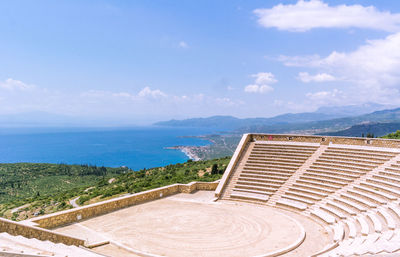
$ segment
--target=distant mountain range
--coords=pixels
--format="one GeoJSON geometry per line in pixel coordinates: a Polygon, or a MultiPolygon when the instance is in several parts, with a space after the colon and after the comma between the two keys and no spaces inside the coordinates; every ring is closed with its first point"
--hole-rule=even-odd
{"type": "MultiPolygon", "coordinates": [[[[400,123],[400,108],[375,111],[367,114],[362,114],[362,106],[344,106],[337,109],[332,107],[320,109],[318,111],[311,113],[285,114],[270,118],[255,118],[241,119],[229,116],[215,116],[207,118],[198,118],[183,120],[174,120],[156,123],[155,125],[164,126],[189,127],[209,127],[217,129],[226,130],[239,134],[251,132],[254,133],[291,133],[318,134],[337,133],[334,135],[342,135],[361,136],[362,133],[368,133],[365,127],[356,127],[350,130],[352,126],[366,124],[370,124],[370,132],[379,135],[384,132],[393,132],[400,128],[395,124],[400,123]],[[377,132],[371,130],[376,128],[377,132]],[[383,123],[378,126],[377,123],[383,123]]],[[[383,107],[372,103],[366,106],[365,110],[379,109],[383,107]]]]}
{"type": "Polygon", "coordinates": [[[362,135],[366,136],[368,134],[372,134],[376,137],[380,137],[396,131],[400,129],[400,122],[396,123],[371,123],[355,125],[347,129],[334,132],[321,133],[321,135],[337,136],[358,137],[362,136],[362,135]]]}
{"type": "Polygon", "coordinates": [[[256,131],[263,130],[263,126],[273,126],[269,129],[275,130],[276,128],[286,127],[287,124],[289,128],[294,124],[308,123],[312,122],[342,118],[344,117],[360,115],[372,112],[372,111],[381,110],[386,107],[382,105],[373,103],[366,103],[368,104],[333,107],[320,107],[316,112],[294,113],[296,114],[290,113],[284,114],[269,118],[244,118],[242,119],[231,116],[214,116],[206,118],[193,118],[189,119],[164,121],[155,123],[154,125],[159,126],[186,127],[204,127],[230,131],[252,129],[256,131]]]}

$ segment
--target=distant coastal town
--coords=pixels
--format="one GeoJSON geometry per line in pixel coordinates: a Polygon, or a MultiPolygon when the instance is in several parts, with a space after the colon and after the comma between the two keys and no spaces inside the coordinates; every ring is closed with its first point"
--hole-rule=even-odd
{"type": "Polygon", "coordinates": [[[194,161],[198,161],[202,159],[197,155],[197,153],[196,148],[200,148],[199,147],[191,146],[175,146],[171,147],[166,147],[166,149],[173,149],[182,151],[188,158],[194,160],[194,161]]]}

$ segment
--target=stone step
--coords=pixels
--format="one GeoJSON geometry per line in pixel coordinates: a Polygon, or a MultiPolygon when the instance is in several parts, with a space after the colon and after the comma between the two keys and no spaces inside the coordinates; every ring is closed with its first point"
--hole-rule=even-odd
{"type": "Polygon", "coordinates": [[[350,208],[346,205],[339,202],[332,201],[328,201],[326,204],[338,209],[343,212],[353,216],[358,214],[356,213],[358,212],[356,212],[352,209],[350,208]]]}
{"type": "Polygon", "coordinates": [[[265,183],[270,183],[268,182],[275,183],[284,183],[287,179],[287,177],[279,177],[271,176],[267,178],[255,178],[243,176],[241,176],[243,175],[239,176],[238,181],[244,182],[248,182],[265,183]]]}
{"type": "Polygon", "coordinates": [[[305,174],[304,174],[300,176],[301,179],[306,180],[318,181],[318,182],[334,184],[335,185],[343,186],[347,185],[347,182],[339,181],[335,178],[329,178],[321,177],[317,175],[309,174],[311,175],[305,174]]]}
{"type": "Polygon", "coordinates": [[[359,175],[363,175],[367,173],[365,171],[361,171],[352,169],[347,169],[343,167],[339,168],[332,167],[329,165],[325,165],[327,164],[322,165],[314,163],[310,166],[311,169],[322,170],[330,171],[335,172],[345,173],[359,175]]]}
{"type": "Polygon", "coordinates": [[[378,213],[383,217],[386,223],[387,228],[391,230],[394,230],[396,228],[396,224],[395,220],[394,220],[392,215],[390,214],[386,208],[380,207],[382,208],[378,209],[378,213]]]}
{"type": "Polygon", "coordinates": [[[249,174],[260,175],[275,174],[281,176],[291,176],[293,175],[294,171],[284,170],[271,170],[253,169],[243,169],[241,174],[249,174]]]}
{"type": "Polygon", "coordinates": [[[329,195],[326,193],[320,192],[313,189],[301,188],[295,187],[290,187],[289,189],[292,193],[293,191],[297,192],[300,192],[304,194],[310,194],[316,196],[320,198],[326,197],[329,195]]]}
{"type": "Polygon", "coordinates": [[[364,191],[369,193],[372,194],[379,196],[383,198],[385,198],[389,200],[395,200],[398,198],[394,196],[378,190],[379,189],[372,189],[364,185],[354,185],[353,188],[358,190],[360,191],[364,191]]]}
{"type": "Polygon", "coordinates": [[[376,208],[377,206],[376,204],[352,194],[346,193],[341,193],[341,197],[343,197],[353,202],[367,206],[369,208],[376,208]]]}
{"type": "Polygon", "coordinates": [[[265,164],[267,165],[260,164],[246,163],[245,166],[245,168],[250,169],[248,168],[254,169],[261,168],[265,169],[272,168],[277,168],[286,170],[290,170],[294,171],[297,170],[297,167],[291,165],[277,164],[265,164]]]}
{"type": "Polygon", "coordinates": [[[380,198],[370,194],[366,193],[363,191],[356,190],[350,189],[346,192],[355,195],[359,197],[367,199],[369,201],[377,203],[381,205],[387,204],[386,203],[386,201],[380,198]]]}
{"type": "Polygon", "coordinates": [[[341,157],[348,158],[350,157],[358,159],[363,159],[374,160],[381,163],[387,162],[386,161],[391,158],[389,158],[385,156],[373,156],[369,154],[367,155],[351,154],[347,153],[345,154],[336,152],[334,153],[327,151],[325,151],[322,155],[322,156],[333,157],[341,157]]]}
{"type": "Polygon", "coordinates": [[[310,184],[316,186],[328,188],[332,190],[337,190],[341,188],[342,187],[330,184],[320,182],[316,181],[313,181],[301,179],[297,179],[296,182],[296,183],[307,184],[307,185],[310,184]]]}
{"type": "Polygon", "coordinates": [[[258,186],[240,185],[235,185],[234,189],[246,189],[262,191],[271,192],[275,192],[279,186],[280,185],[268,185],[268,187],[258,186]]]}
{"type": "Polygon", "coordinates": [[[318,148],[313,147],[295,146],[275,145],[277,146],[271,145],[262,145],[256,144],[253,149],[262,150],[270,150],[272,149],[281,150],[281,149],[298,151],[305,152],[313,152],[318,148]]]}
{"type": "Polygon", "coordinates": [[[311,156],[314,151],[294,150],[279,148],[281,149],[253,149],[251,152],[251,154],[263,154],[265,153],[277,155],[286,155],[284,156],[296,155],[311,156]]]}
{"type": "Polygon", "coordinates": [[[383,228],[383,226],[381,222],[378,217],[377,217],[375,213],[371,212],[369,212],[368,211],[367,216],[372,222],[373,227],[375,232],[380,233],[382,232],[383,228]]]}
{"type": "Polygon", "coordinates": [[[389,159],[395,156],[396,154],[397,153],[380,151],[358,149],[340,148],[333,147],[329,147],[325,152],[326,153],[331,153],[354,154],[363,155],[367,156],[371,155],[373,156],[384,157],[388,159],[389,159]]]}
{"type": "Polygon", "coordinates": [[[292,200],[286,199],[281,199],[277,201],[276,204],[279,205],[287,207],[296,209],[302,211],[306,210],[307,206],[306,204],[292,200]]]}
{"type": "Polygon", "coordinates": [[[351,238],[355,238],[357,235],[357,231],[356,224],[351,220],[347,220],[346,223],[349,231],[348,233],[348,237],[351,238]]]}
{"type": "Polygon", "coordinates": [[[305,160],[309,158],[310,154],[302,153],[293,153],[275,152],[269,152],[267,151],[263,152],[258,151],[254,152],[249,153],[249,157],[256,158],[279,158],[284,159],[297,158],[301,158],[305,160]]]}
{"type": "Polygon", "coordinates": [[[271,187],[276,188],[280,186],[283,182],[284,181],[278,181],[274,180],[266,181],[262,183],[256,182],[244,181],[238,180],[235,186],[235,187],[239,185],[242,186],[260,187],[261,188],[269,188],[271,187]]]}
{"type": "Polygon", "coordinates": [[[283,161],[289,161],[300,162],[302,163],[308,159],[306,156],[302,157],[297,157],[289,156],[291,157],[279,156],[280,157],[274,156],[261,155],[259,156],[254,156],[256,157],[249,156],[248,160],[255,160],[270,161],[274,161],[278,160],[283,161]]]}
{"type": "Polygon", "coordinates": [[[365,167],[357,165],[353,165],[341,162],[325,162],[318,159],[312,164],[320,165],[324,166],[325,165],[327,166],[340,168],[354,170],[362,171],[367,172],[375,168],[375,166],[365,167]]]}
{"type": "MultiPolygon", "coordinates": [[[[369,182],[371,182],[387,186],[393,187],[397,189],[398,188],[400,188],[400,185],[397,183],[393,183],[386,180],[383,180],[379,178],[367,178],[366,180],[369,182]]],[[[388,191],[391,191],[389,188],[388,191]]]]}
{"type": "Polygon", "coordinates": [[[308,171],[307,169],[307,171],[303,173],[303,175],[312,176],[327,179],[332,181],[333,180],[339,181],[342,182],[350,183],[354,180],[353,179],[341,177],[332,175],[317,173],[318,172],[308,171]]]}
{"type": "Polygon", "coordinates": [[[251,179],[249,178],[256,179],[272,179],[283,180],[287,180],[291,175],[291,174],[273,173],[261,173],[263,174],[255,173],[256,174],[246,172],[242,172],[239,177],[240,178],[246,178],[251,179]]]}
{"type": "Polygon", "coordinates": [[[274,191],[262,191],[254,189],[245,189],[235,188],[231,191],[234,192],[244,192],[254,194],[265,195],[270,196],[272,195],[274,191]]]}
{"type": "Polygon", "coordinates": [[[307,200],[316,202],[317,201],[321,200],[321,197],[313,196],[315,195],[305,194],[301,192],[295,191],[287,191],[286,190],[285,195],[289,195],[294,196],[300,198],[305,198],[307,200]]]}
{"type": "Polygon", "coordinates": [[[335,217],[321,209],[315,209],[311,211],[311,214],[316,217],[320,219],[326,223],[328,224],[332,224],[335,223],[335,217]]]}
{"type": "Polygon", "coordinates": [[[263,195],[246,192],[232,192],[230,196],[231,198],[246,199],[253,200],[264,201],[264,202],[268,201],[269,197],[268,195],[263,195]]]}
{"type": "Polygon", "coordinates": [[[334,201],[343,203],[344,204],[351,207],[352,208],[353,208],[360,212],[365,212],[368,210],[363,206],[347,199],[341,198],[335,198],[334,201]]]}
{"type": "Polygon", "coordinates": [[[320,174],[324,174],[332,176],[336,176],[343,177],[350,179],[356,179],[361,176],[358,174],[350,174],[345,172],[341,172],[329,170],[320,169],[310,168],[306,170],[308,171],[306,172],[310,172],[320,174]]]}
{"type": "Polygon", "coordinates": [[[325,193],[334,193],[334,190],[330,189],[326,187],[320,186],[311,185],[301,184],[297,183],[297,180],[296,183],[291,186],[294,187],[298,187],[302,188],[315,190],[318,191],[323,191],[325,193]]]}
{"type": "Polygon", "coordinates": [[[400,176],[400,169],[388,167],[382,172],[390,174],[396,177],[400,176]]]}
{"type": "Polygon", "coordinates": [[[270,161],[258,160],[247,160],[246,165],[246,166],[251,165],[258,165],[267,166],[271,165],[288,166],[299,167],[304,162],[299,162],[283,160],[274,160],[270,161]]]}
{"type": "Polygon", "coordinates": [[[389,192],[389,194],[394,194],[394,195],[396,198],[400,196],[400,190],[395,189],[388,187],[386,187],[386,181],[385,181],[381,184],[380,182],[382,181],[378,181],[374,179],[367,178],[366,181],[364,181],[360,182],[361,185],[372,188],[382,190],[386,192],[389,192]],[[379,183],[376,183],[377,182],[379,183]],[[385,185],[382,185],[383,184],[385,185]]]}
{"type": "Polygon", "coordinates": [[[361,234],[365,236],[369,234],[369,226],[367,221],[364,216],[360,216],[362,215],[358,216],[357,215],[356,219],[360,225],[361,229],[361,234]]]}
{"type": "Polygon", "coordinates": [[[382,174],[374,174],[373,177],[376,178],[398,184],[400,187],[400,179],[392,177],[393,176],[389,176],[382,174]]]}
{"type": "Polygon", "coordinates": [[[319,158],[321,160],[333,162],[340,162],[342,161],[348,163],[354,163],[358,165],[362,165],[366,164],[367,165],[378,166],[384,163],[386,161],[376,161],[372,160],[369,158],[357,158],[349,156],[345,157],[332,155],[327,155],[323,153],[319,158]]]}
{"type": "Polygon", "coordinates": [[[333,225],[333,233],[334,231],[333,241],[336,242],[342,241],[345,235],[344,229],[342,225],[338,223],[337,223],[333,225]]]}
{"type": "Polygon", "coordinates": [[[344,214],[345,213],[336,208],[331,207],[328,205],[323,205],[321,206],[320,207],[320,208],[340,218],[341,219],[346,219],[346,215],[344,214]]]}
{"type": "Polygon", "coordinates": [[[287,199],[296,201],[304,203],[308,205],[310,205],[314,204],[314,202],[309,200],[302,197],[298,197],[291,195],[287,195],[285,194],[280,197],[285,198],[287,199]]]}

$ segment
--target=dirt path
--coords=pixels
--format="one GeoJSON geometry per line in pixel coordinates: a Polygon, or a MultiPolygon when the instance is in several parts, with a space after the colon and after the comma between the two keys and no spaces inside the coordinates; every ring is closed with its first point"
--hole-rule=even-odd
{"type": "Polygon", "coordinates": [[[81,207],[75,202],[81,197],[79,196],[75,198],[69,201],[69,202],[74,208],[79,207],[81,207]]]}

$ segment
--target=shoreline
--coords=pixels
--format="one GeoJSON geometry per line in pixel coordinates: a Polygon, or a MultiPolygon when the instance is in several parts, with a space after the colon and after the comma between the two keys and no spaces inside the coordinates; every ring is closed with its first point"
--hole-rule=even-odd
{"type": "Polygon", "coordinates": [[[179,150],[185,154],[188,158],[194,161],[200,161],[201,159],[196,153],[193,149],[197,147],[191,146],[175,146],[171,147],[165,147],[165,149],[168,149],[179,150]]]}

